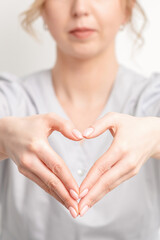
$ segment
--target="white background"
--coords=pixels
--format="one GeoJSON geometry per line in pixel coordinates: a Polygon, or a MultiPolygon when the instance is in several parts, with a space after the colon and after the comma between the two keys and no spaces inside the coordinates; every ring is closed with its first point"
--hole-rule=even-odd
{"type": "MultiPolygon", "coordinates": [[[[53,66],[55,59],[55,43],[47,31],[43,30],[42,20],[39,18],[35,24],[37,30],[41,39],[41,43],[37,42],[21,28],[19,21],[18,16],[22,11],[26,10],[33,1],[34,0],[16,0],[12,1],[8,0],[0,1],[0,72],[4,71],[13,73],[21,76],[40,69],[51,67],[53,66]]],[[[160,16],[159,12],[160,8],[160,0],[140,0],[146,12],[147,16],[149,20],[148,24],[144,33],[145,40],[145,44],[143,48],[135,54],[134,59],[131,59],[131,49],[133,42],[131,38],[128,35],[126,29],[124,32],[120,32],[117,41],[117,53],[119,61],[132,68],[138,71],[147,75],[154,71],[160,71],[160,31],[159,26],[160,20],[160,16]]]]}
{"type": "MultiPolygon", "coordinates": [[[[27,9],[32,2],[31,0],[16,0],[12,1],[8,0],[0,1],[0,72],[8,72],[13,73],[19,76],[25,75],[31,72],[38,71],[36,70],[52,67],[54,63],[55,59],[55,43],[47,31],[43,30],[42,20],[40,18],[35,24],[41,39],[41,43],[36,42],[32,37],[27,34],[21,27],[18,19],[18,15],[23,11],[27,9]]],[[[156,71],[160,72],[160,30],[159,26],[160,20],[160,0],[148,0],[142,1],[140,1],[146,12],[149,21],[147,25],[146,29],[144,33],[145,40],[145,44],[143,48],[131,59],[131,51],[133,42],[129,36],[128,38],[127,30],[120,32],[117,40],[117,55],[120,62],[133,69],[147,76],[156,71]]]]}

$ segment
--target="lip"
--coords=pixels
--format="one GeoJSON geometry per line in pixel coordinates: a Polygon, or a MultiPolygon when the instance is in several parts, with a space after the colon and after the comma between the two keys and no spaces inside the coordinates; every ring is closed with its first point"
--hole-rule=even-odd
{"type": "Polygon", "coordinates": [[[88,31],[74,31],[70,33],[73,35],[75,35],[73,36],[80,39],[84,39],[87,38],[93,34],[95,32],[92,30],[88,31]]]}
{"type": "Polygon", "coordinates": [[[93,31],[94,30],[95,32],[95,29],[84,27],[80,27],[82,28],[78,27],[76,28],[71,30],[70,33],[77,31],[93,31]]]}
{"type": "Polygon", "coordinates": [[[75,28],[75,29],[70,31],[70,35],[71,34],[75,37],[80,39],[84,39],[87,38],[92,35],[95,31],[94,29],[86,28],[75,28]]]}

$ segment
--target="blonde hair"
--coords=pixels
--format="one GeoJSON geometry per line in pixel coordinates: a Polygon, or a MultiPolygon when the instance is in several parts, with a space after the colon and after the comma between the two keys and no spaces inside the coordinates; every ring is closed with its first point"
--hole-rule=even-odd
{"type": "MultiPolygon", "coordinates": [[[[139,43],[138,48],[144,44],[144,39],[142,35],[142,33],[144,29],[147,22],[147,18],[145,13],[143,9],[137,0],[129,0],[125,0],[125,4],[127,12],[129,17],[128,22],[130,26],[131,30],[136,36],[135,42],[136,44],[139,40],[140,45],[139,43]],[[142,21],[142,23],[139,29],[138,28],[136,21],[139,17],[142,21]],[[135,4],[133,9],[132,7],[133,1],[134,1],[135,4]],[[134,16],[133,11],[135,11],[135,19],[134,16]]],[[[36,19],[41,16],[41,14],[44,4],[46,0],[35,0],[28,10],[24,11],[18,16],[23,18],[20,21],[22,28],[28,33],[38,40],[36,31],[35,30],[33,27],[33,24],[36,19]]]]}

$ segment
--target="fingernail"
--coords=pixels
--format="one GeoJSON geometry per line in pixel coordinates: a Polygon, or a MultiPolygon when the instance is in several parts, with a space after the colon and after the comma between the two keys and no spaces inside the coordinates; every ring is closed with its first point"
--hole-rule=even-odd
{"type": "Polygon", "coordinates": [[[77,217],[77,213],[73,207],[69,207],[68,209],[69,209],[70,213],[74,219],[75,218],[77,217]]]}
{"type": "Polygon", "coordinates": [[[87,137],[95,130],[92,128],[88,128],[84,131],[83,136],[87,137]]]}
{"type": "Polygon", "coordinates": [[[72,131],[73,135],[79,139],[82,139],[83,137],[80,131],[76,129],[73,129],[72,131]]]}
{"type": "Polygon", "coordinates": [[[88,192],[88,189],[87,188],[85,189],[80,193],[79,198],[81,198],[85,196],[88,192]]]}
{"type": "Polygon", "coordinates": [[[83,216],[87,211],[89,207],[87,206],[89,205],[85,205],[81,211],[80,212],[80,216],[83,216]]]}
{"type": "Polygon", "coordinates": [[[80,199],[79,198],[78,194],[72,189],[70,189],[70,193],[72,197],[76,200],[80,199]]]}

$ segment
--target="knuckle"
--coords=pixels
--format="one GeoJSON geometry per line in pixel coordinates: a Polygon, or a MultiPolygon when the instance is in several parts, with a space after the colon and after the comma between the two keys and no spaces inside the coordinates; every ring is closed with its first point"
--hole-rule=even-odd
{"type": "Polygon", "coordinates": [[[55,195],[55,193],[53,189],[48,186],[45,188],[45,191],[49,194],[54,197],[55,195]]]}
{"type": "Polygon", "coordinates": [[[59,175],[62,171],[62,167],[59,163],[55,163],[52,167],[52,171],[57,175],[59,175]]]}
{"type": "Polygon", "coordinates": [[[117,159],[124,155],[124,152],[121,146],[117,144],[116,144],[112,150],[112,152],[110,152],[110,157],[111,155],[112,159],[117,159]]]}
{"type": "Polygon", "coordinates": [[[29,142],[28,146],[28,150],[32,152],[38,152],[42,147],[42,145],[40,141],[41,140],[33,139],[29,142]]]}
{"type": "Polygon", "coordinates": [[[47,181],[46,185],[47,185],[51,192],[56,189],[57,189],[59,185],[59,181],[55,179],[49,178],[47,181]]]}
{"type": "Polygon", "coordinates": [[[97,171],[99,176],[103,175],[106,171],[107,169],[106,163],[105,165],[104,163],[102,164],[97,166],[97,171]]]}
{"type": "Polygon", "coordinates": [[[20,160],[20,165],[19,166],[20,170],[22,170],[26,168],[30,168],[31,166],[31,162],[30,157],[25,155],[26,156],[22,156],[20,160]]]}
{"type": "Polygon", "coordinates": [[[127,153],[128,147],[128,145],[126,141],[123,141],[121,144],[120,150],[122,151],[120,152],[124,154],[127,153]]]}
{"type": "Polygon", "coordinates": [[[136,171],[136,164],[134,159],[130,159],[129,163],[128,161],[129,168],[132,172],[136,171]]]}
{"type": "Polygon", "coordinates": [[[118,156],[119,155],[123,155],[127,153],[128,151],[128,147],[126,142],[124,142],[114,147],[114,154],[118,156]]]}
{"type": "Polygon", "coordinates": [[[54,189],[46,185],[45,190],[47,193],[54,197],[55,197],[56,193],[55,193],[54,189]]]}
{"type": "Polygon", "coordinates": [[[111,191],[111,187],[110,183],[106,182],[103,184],[104,188],[104,192],[106,193],[111,191]]]}
{"type": "Polygon", "coordinates": [[[87,204],[90,209],[95,203],[95,201],[93,197],[90,197],[87,204]]]}
{"type": "Polygon", "coordinates": [[[116,147],[115,145],[112,151],[113,153],[113,156],[119,156],[121,154],[121,150],[120,146],[116,145],[116,147]]]}

